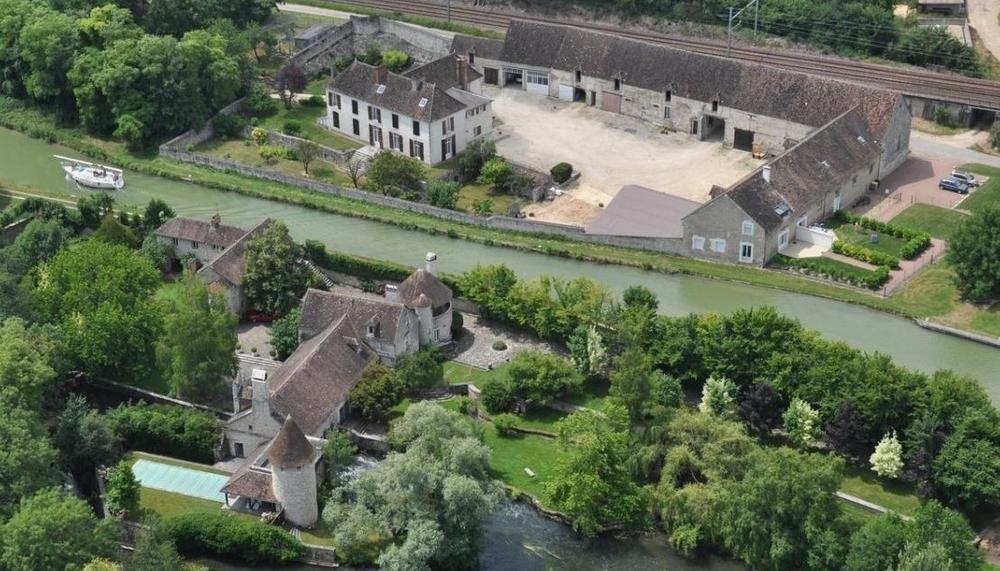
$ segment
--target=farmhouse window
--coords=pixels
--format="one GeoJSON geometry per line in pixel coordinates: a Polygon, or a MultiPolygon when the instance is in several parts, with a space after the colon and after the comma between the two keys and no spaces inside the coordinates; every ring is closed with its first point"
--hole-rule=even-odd
{"type": "Polygon", "coordinates": [[[670,102],[672,98],[672,91],[670,90],[666,90],[665,93],[665,102],[670,102]]]}
{"type": "Polygon", "coordinates": [[[580,70],[576,70],[575,73],[575,81],[578,83],[582,81],[582,71],[580,70]]]}
{"type": "Polygon", "coordinates": [[[339,113],[337,112],[333,112],[332,115],[332,120],[334,128],[340,128],[340,120],[339,113]]]}
{"type": "Polygon", "coordinates": [[[199,249],[200,244],[196,241],[192,242],[192,249],[199,249]]]}
{"type": "Polygon", "coordinates": [[[704,250],[705,244],[705,237],[695,235],[692,239],[692,248],[696,250],[704,250]]]}
{"type": "Polygon", "coordinates": [[[613,89],[616,91],[620,91],[621,89],[621,79],[615,77],[614,81],[614,85],[613,89]]]}
{"type": "Polygon", "coordinates": [[[726,250],[726,241],[723,239],[711,239],[711,251],[718,253],[724,253],[726,250]]]}
{"type": "Polygon", "coordinates": [[[713,101],[712,104],[712,110],[713,112],[718,111],[719,107],[719,102],[717,101],[713,101]]]}
{"type": "Polygon", "coordinates": [[[392,114],[392,128],[397,129],[399,128],[399,118],[398,114],[393,113],[395,114],[392,114]]]}
{"type": "Polygon", "coordinates": [[[403,153],[403,140],[402,136],[397,133],[389,132],[389,138],[390,148],[398,151],[403,153]]]}
{"type": "Polygon", "coordinates": [[[752,221],[748,220],[742,223],[741,231],[743,235],[752,236],[754,232],[754,225],[752,221]]]}
{"type": "Polygon", "coordinates": [[[746,242],[741,242],[740,247],[740,253],[739,260],[742,262],[753,262],[753,244],[746,242]]]}
{"type": "Polygon", "coordinates": [[[664,118],[666,119],[670,119],[671,115],[671,107],[669,106],[665,106],[664,109],[664,118]]]}
{"type": "Polygon", "coordinates": [[[352,100],[352,112],[355,116],[359,114],[358,101],[356,100],[352,100]]]}
{"type": "Polygon", "coordinates": [[[414,137],[415,136],[420,136],[420,124],[418,121],[414,120],[412,124],[412,129],[414,137]]]}
{"type": "Polygon", "coordinates": [[[422,161],[424,160],[424,155],[423,142],[410,140],[410,156],[416,158],[422,161]]]}
{"type": "Polygon", "coordinates": [[[473,131],[474,138],[475,137],[479,137],[482,133],[482,126],[476,126],[473,131]]]}
{"type": "Polygon", "coordinates": [[[357,136],[360,136],[360,125],[358,119],[354,119],[352,120],[353,126],[353,134],[357,136]]]}
{"type": "Polygon", "coordinates": [[[472,52],[468,52],[468,61],[470,65],[474,65],[475,63],[475,54],[472,52]]]}

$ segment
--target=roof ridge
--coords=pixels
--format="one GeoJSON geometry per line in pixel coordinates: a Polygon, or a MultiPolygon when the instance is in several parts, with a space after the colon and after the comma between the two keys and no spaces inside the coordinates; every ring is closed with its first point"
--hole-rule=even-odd
{"type": "Polygon", "coordinates": [[[346,313],[338,319],[332,322],[320,333],[305,343],[315,340],[315,344],[311,347],[306,355],[295,364],[289,372],[285,374],[281,384],[269,390],[269,396],[276,394],[280,389],[284,387],[293,376],[297,372],[315,355],[319,348],[323,343],[347,317],[346,313]]]}

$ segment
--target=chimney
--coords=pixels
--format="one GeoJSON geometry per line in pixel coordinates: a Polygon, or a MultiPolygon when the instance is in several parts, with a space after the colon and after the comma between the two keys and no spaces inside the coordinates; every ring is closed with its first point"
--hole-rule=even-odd
{"type": "Polygon", "coordinates": [[[384,65],[380,65],[375,68],[374,79],[374,83],[378,85],[384,84],[386,75],[386,69],[384,65]]]}
{"type": "Polygon", "coordinates": [[[770,183],[771,181],[771,166],[769,165],[765,165],[762,170],[762,175],[765,182],[770,183]]]}
{"type": "Polygon", "coordinates": [[[385,286],[384,295],[385,299],[390,302],[397,303],[399,302],[399,298],[398,287],[396,284],[386,284],[385,286]]]}
{"type": "Polygon", "coordinates": [[[221,223],[221,218],[220,214],[216,213],[216,214],[212,216],[211,221],[210,223],[212,228],[217,229],[220,227],[221,223]]]}
{"type": "Polygon", "coordinates": [[[468,90],[468,60],[463,56],[456,56],[455,60],[456,62],[456,74],[461,90],[468,90]]]}
{"type": "Polygon", "coordinates": [[[425,271],[432,275],[437,276],[437,255],[432,252],[428,252],[425,257],[425,271]]]}

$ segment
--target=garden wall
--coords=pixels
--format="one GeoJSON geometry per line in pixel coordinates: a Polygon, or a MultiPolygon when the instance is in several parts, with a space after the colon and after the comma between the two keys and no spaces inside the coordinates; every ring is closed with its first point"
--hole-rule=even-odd
{"type": "MultiPolygon", "coordinates": [[[[340,166],[345,166],[354,152],[353,150],[343,151],[335,149],[316,143],[320,150],[320,158],[340,166]]],[[[292,136],[273,130],[268,130],[268,144],[279,146],[285,148],[295,148],[308,140],[292,136]]],[[[248,126],[244,130],[243,134],[244,138],[248,137],[253,128],[248,126]]]]}

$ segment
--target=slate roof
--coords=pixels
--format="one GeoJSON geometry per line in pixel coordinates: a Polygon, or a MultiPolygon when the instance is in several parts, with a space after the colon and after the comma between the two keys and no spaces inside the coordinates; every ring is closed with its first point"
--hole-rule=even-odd
{"type": "Polygon", "coordinates": [[[298,468],[312,463],[316,455],[315,450],[291,415],[287,415],[282,427],[270,444],[267,454],[268,460],[272,465],[283,469],[292,468],[298,468]]]}
{"type": "Polygon", "coordinates": [[[198,220],[181,217],[177,217],[167,221],[155,230],[154,234],[161,237],[187,240],[224,248],[230,246],[246,233],[246,229],[220,224],[216,225],[209,221],[198,220]]]}
{"type": "Polygon", "coordinates": [[[670,90],[676,95],[705,102],[716,100],[723,106],[815,127],[825,124],[859,103],[864,103],[861,112],[874,133],[881,135],[888,126],[892,113],[903,99],[899,93],[771,67],[755,63],[732,60],[684,51],[669,47],[561,25],[511,20],[500,58],[505,63],[572,71],[580,69],[584,75],[609,79],[620,77],[625,84],[660,92],[670,90]]]}
{"type": "Polygon", "coordinates": [[[881,154],[882,148],[873,138],[858,106],[841,115],[768,164],[771,170],[770,182],[765,181],[762,167],[733,185],[725,195],[731,199],[767,230],[777,228],[785,218],[776,213],[775,209],[784,203],[795,212],[806,211],[814,202],[816,197],[840,186],[845,178],[876,162],[881,154]]]}
{"type": "Polygon", "coordinates": [[[677,196],[635,185],[627,185],[622,188],[608,205],[586,229],[587,234],[661,238],[678,238],[683,237],[682,219],[702,205],[700,203],[677,196]]]}
{"type": "Polygon", "coordinates": [[[447,117],[465,109],[464,105],[446,93],[446,89],[433,84],[390,72],[361,62],[355,61],[345,70],[330,81],[328,86],[331,90],[382,108],[408,116],[419,121],[432,121],[447,117]],[[382,93],[378,93],[379,83],[375,80],[378,73],[384,74],[381,81],[385,88],[382,93]],[[424,105],[420,106],[421,100],[426,100],[424,105]]]}
{"type": "Polygon", "coordinates": [[[200,272],[210,268],[225,281],[234,286],[241,286],[246,265],[245,257],[247,246],[250,240],[264,232],[273,222],[267,217],[248,231],[244,231],[238,239],[230,245],[214,260],[198,271],[200,272]]]}
{"type": "Polygon", "coordinates": [[[444,306],[453,299],[453,291],[434,275],[424,269],[418,269],[398,286],[399,300],[409,308],[419,307],[418,302],[421,295],[425,295],[431,302],[432,306],[436,308],[444,306]]]}
{"type": "Polygon", "coordinates": [[[244,467],[232,476],[223,487],[221,491],[232,496],[239,496],[278,504],[278,500],[273,491],[271,473],[250,467],[244,467]]]}
{"type": "Polygon", "coordinates": [[[471,52],[478,57],[494,60],[500,59],[500,55],[504,45],[504,41],[500,40],[460,34],[456,34],[453,39],[451,47],[452,51],[460,55],[465,55],[471,52]]]}
{"type": "Polygon", "coordinates": [[[324,330],[332,323],[346,318],[354,330],[366,332],[368,323],[376,325],[376,337],[394,341],[404,307],[399,303],[394,303],[384,299],[343,294],[309,289],[303,299],[302,314],[300,322],[300,331],[307,337],[316,335],[324,330]]]}
{"type": "Polygon", "coordinates": [[[281,417],[292,416],[304,433],[318,436],[327,421],[346,400],[350,391],[357,383],[363,370],[377,358],[374,352],[361,342],[345,315],[332,323],[321,333],[302,343],[296,350],[268,380],[271,410],[281,417]]]}
{"type": "Polygon", "coordinates": [[[482,78],[482,74],[469,65],[467,61],[459,62],[459,54],[449,54],[438,59],[405,72],[404,76],[414,80],[421,80],[425,82],[434,84],[437,88],[447,91],[454,87],[462,88],[459,72],[459,66],[466,65],[467,84],[482,78]]]}

